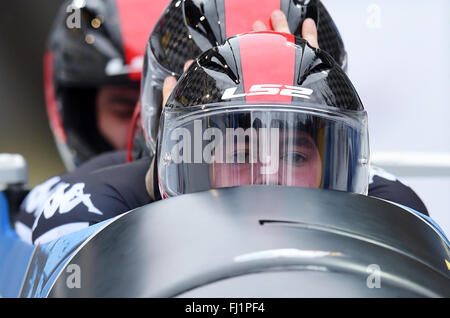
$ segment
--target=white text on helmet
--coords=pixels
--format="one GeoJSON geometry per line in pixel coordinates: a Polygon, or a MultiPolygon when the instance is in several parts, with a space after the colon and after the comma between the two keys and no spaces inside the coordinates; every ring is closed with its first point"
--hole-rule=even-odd
{"type": "Polygon", "coordinates": [[[297,97],[302,98],[309,99],[313,92],[312,89],[302,87],[285,85],[273,84],[259,84],[251,86],[248,93],[236,94],[235,93],[238,87],[234,87],[226,89],[222,97],[222,100],[226,100],[235,98],[239,98],[248,96],[267,95],[277,95],[297,97]]]}

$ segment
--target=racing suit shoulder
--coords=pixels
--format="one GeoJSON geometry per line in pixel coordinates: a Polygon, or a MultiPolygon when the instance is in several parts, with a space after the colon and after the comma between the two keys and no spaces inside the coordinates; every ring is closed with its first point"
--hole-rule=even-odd
{"type": "Polygon", "coordinates": [[[97,170],[102,168],[111,166],[121,164],[126,162],[126,150],[121,150],[119,151],[112,151],[104,153],[94,157],[87,161],[77,168],[77,172],[86,173],[97,170]]]}
{"type": "Polygon", "coordinates": [[[100,169],[90,172],[74,173],[61,177],[59,181],[51,187],[51,194],[47,193],[47,198],[44,203],[40,203],[40,209],[36,214],[36,218],[31,227],[32,235],[31,239],[33,243],[44,243],[55,239],[61,236],[113,217],[151,202],[145,187],[145,175],[150,165],[150,159],[142,159],[128,164],[122,164],[100,169]]]}
{"type": "Polygon", "coordinates": [[[413,189],[398,179],[395,175],[391,174],[380,168],[372,166],[370,172],[369,188],[368,195],[401,204],[417,211],[427,216],[429,215],[428,211],[425,205],[418,195],[414,191],[413,189]]]}
{"type": "Polygon", "coordinates": [[[55,191],[58,184],[62,182],[67,183],[72,183],[82,179],[84,175],[88,174],[104,167],[125,163],[126,159],[126,151],[111,151],[97,156],[89,160],[74,171],[50,178],[32,189],[26,196],[21,205],[15,219],[15,229],[18,235],[26,242],[31,243],[31,229],[37,216],[43,208],[43,206],[47,200],[55,191]]]}

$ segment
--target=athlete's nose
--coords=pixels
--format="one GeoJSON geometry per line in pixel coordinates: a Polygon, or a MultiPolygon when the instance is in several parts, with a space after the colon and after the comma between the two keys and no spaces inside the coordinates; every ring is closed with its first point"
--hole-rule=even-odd
{"type": "Polygon", "coordinates": [[[260,162],[256,163],[253,168],[253,184],[268,185],[279,185],[279,181],[278,170],[274,170],[271,166],[270,161],[265,161],[269,163],[265,164],[264,164],[260,162]]]}

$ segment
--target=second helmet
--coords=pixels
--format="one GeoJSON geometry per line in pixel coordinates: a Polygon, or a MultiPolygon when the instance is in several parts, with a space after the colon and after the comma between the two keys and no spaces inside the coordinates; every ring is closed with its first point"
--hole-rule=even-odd
{"type": "MultiPolygon", "coordinates": [[[[142,86],[141,104],[144,109],[141,118],[141,126],[146,133],[144,142],[151,155],[155,152],[156,138],[162,98],[161,90],[164,79],[168,76],[180,76],[185,62],[196,57],[208,49],[224,43],[226,39],[237,34],[251,31],[253,23],[257,20],[265,21],[269,24],[270,15],[274,10],[278,9],[284,12],[287,18],[290,31],[295,35],[300,35],[303,21],[307,18],[311,18],[317,23],[319,47],[330,54],[342,68],[346,67],[347,57],[341,37],[331,17],[323,5],[319,0],[182,0],[173,0],[162,15],[151,35],[147,46],[142,86]]],[[[143,153],[138,148],[135,153],[143,153]]]]}

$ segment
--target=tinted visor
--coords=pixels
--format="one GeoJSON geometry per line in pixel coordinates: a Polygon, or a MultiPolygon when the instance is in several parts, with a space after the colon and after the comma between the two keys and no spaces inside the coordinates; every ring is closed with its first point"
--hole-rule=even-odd
{"type": "Polygon", "coordinates": [[[170,196],[212,189],[244,185],[277,185],[307,187],[340,190],[367,194],[368,141],[365,112],[350,115],[302,109],[295,107],[265,106],[242,106],[227,111],[217,110],[209,110],[186,116],[164,120],[168,125],[163,124],[158,163],[158,170],[161,190],[163,194],[170,196]]]}

